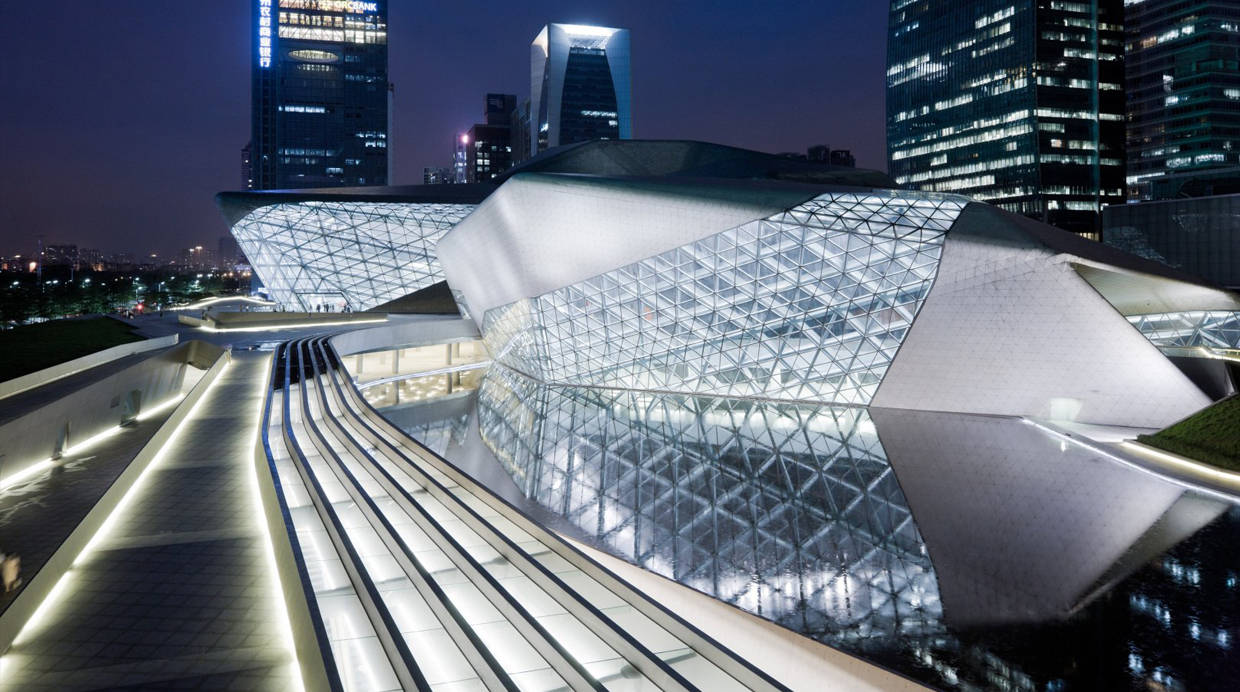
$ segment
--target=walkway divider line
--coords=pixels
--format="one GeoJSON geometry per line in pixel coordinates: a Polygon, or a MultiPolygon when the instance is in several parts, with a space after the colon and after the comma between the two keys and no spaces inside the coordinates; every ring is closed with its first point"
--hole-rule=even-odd
{"type": "MultiPolygon", "coordinates": [[[[633,589],[629,584],[527,516],[519,509],[484,488],[472,495],[520,529],[537,539],[555,554],[586,574],[697,653],[721,671],[746,687],[755,690],[788,690],[784,686],[742,657],[737,655],[660,604],[633,589]]],[[[446,483],[465,489],[478,487],[476,482],[449,462],[418,443],[375,411],[354,386],[335,384],[350,402],[349,411],[369,433],[395,449],[406,449],[443,476],[443,481],[431,477],[427,489],[435,496],[449,500],[444,504],[461,506],[465,514],[460,516],[470,525],[488,525],[472,506],[447,489],[446,483]]],[[[674,670],[660,665],[668,676],[661,678],[655,672],[654,682],[662,685],[673,681],[693,687],[674,670]]],[[[641,650],[646,649],[622,628],[617,627],[615,632],[641,650]]],[[[339,358],[328,342],[326,352],[338,362],[339,358]]],[[[410,459],[406,462],[425,476],[417,463],[410,459]]],[[[597,610],[587,603],[586,610],[597,610]]]]}
{"type": "MultiPolygon", "coordinates": [[[[282,396],[284,403],[281,411],[283,436],[306,490],[330,540],[338,553],[357,597],[371,622],[380,622],[383,627],[374,627],[375,633],[394,674],[403,689],[430,692],[430,688],[413,662],[413,658],[404,639],[393,635],[394,621],[376,586],[363,566],[361,558],[352,542],[347,539],[347,531],[332,504],[327,500],[326,493],[320,481],[310,468],[310,460],[293,433],[294,412],[291,391],[294,386],[303,387],[304,374],[300,367],[302,341],[292,342],[287,351],[282,396]],[[294,362],[298,363],[298,376],[295,383],[291,377],[294,362]]],[[[309,413],[298,408],[298,420],[302,422],[309,413]]],[[[343,675],[349,671],[339,671],[343,675]]]]}
{"type": "MultiPolygon", "coordinates": [[[[643,639],[583,598],[578,589],[568,586],[556,573],[527,552],[524,543],[519,546],[490,520],[485,519],[466,498],[490,505],[499,521],[514,521],[523,516],[520,511],[504,502],[494,503],[494,495],[467,476],[456,477],[446,474],[443,465],[432,462],[443,458],[419,454],[425,449],[415,443],[406,446],[402,441],[411,439],[402,432],[382,432],[371,425],[381,420],[390,431],[393,427],[374,412],[344,375],[335,351],[326,346],[323,350],[323,359],[334,366],[326,374],[344,407],[343,415],[357,422],[353,426],[377,450],[390,449],[404,470],[417,476],[417,482],[449,511],[556,601],[632,666],[661,689],[718,690],[740,687],[756,690],[785,689],[772,679],[760,673],[743,680],[701,653],[700,649],[648,616],[649,628],[659,629],[679,640],[686,650],[701,658],[692,676],[676,667],[675,660],[654,654],[643,639]],[[709,674],[709,668],[716,668],[718,675],[709,674]]],[[[582,569],[574,565],[582,578],[594,582],[631,606],[641,599],[627,583],[617,581],[618,588],[610,588],[598,579],[597,568],[582,569]]],[[[566,545],[535,524],[535,531],[527,531],[542,551],[561,556],[566,545]]],[[[731,654],[717,649],[711,653],[731,658],[731,654]]]]}
{"type": "MultiPolygon", "coordinates": [[[[333,374],[341,372],[333,367],[326,353],[321,350],[326,372],[319,372],[318,358],[312,358],[321,417],[339,443],[358,461],[365,460],[362,470],[392,499],[401,498],[408,505],[399,507],[453,563],[544,661],[552,669],[575,691],[602,690],[584,668],[578,664],[551,637],[467,552],[464,547],[443,530],[425,508],[413,499],[344,426],[350,417],[333,410],[330,404],[339,402],[333,374]]],[[[447,596],[419,564],[412,550],[365,490],[364,481],[337,459],[338,463],[361,497],[362,501],[383,527],[399,552],[398,561],[408,563],[421,577],[434,594],[426,600],[434,609],[438,600],[457,623],[455,637],[465,638],[473,651],[465,652],[475,668],[486,667],[496,670],[496,677],[507,678],[506,671],[447,596]]],[[[323,436],[312,418],[310,422],[318,435],[323,436]]]]}
{"type": "MultiPolygon", "coordinates": [[[[278,517],[278,502],[274,504],[274,479],[268,474],[260,473],[260,464],[265,458],[261,444],[261,429],[264,423],[264,413],[267,407],[267,392],[274,360],[274,356],[267,360],[261,380],[264,395],[259,397],[254,419],[255,427],[252,446],[255,456],[251,468],[250,478],[255,508],[255,520],[257,524],[264,553],[267,558],[271,587],[276,594],[278,626],[292,659],[291,672],[294,681],[293,692],[300,692],[305,689],[300,653],[293,630],[289,598],[282,580],[273,535],[268,526],[270,515],[266,508],[274,506],[278,517]]],[[[322,655],[316,645],[308,655],[311,661],[322,655]]],[[[280,547],[291,551],[286,536],[280,547]]],[[[294,605],[306,606],[304,599],[298,599],[294,605]]],[[[300,587],[296,593],[300,594],[300,587]]]]}
{"type": "Polygon", "coordinates": [[[259,422],[259,435],[256,441],[256,469],[263,501],[264,515],[269,527],[279,527],[271,532],[279,580],[284,585],[284,595],[302,680],[308,689],[319,691],[343,692],[339,675],[306,564],[304,560],[276,459],[292,459],[284,440],[283,421],[283,397],[277,398],[276,391],[282,391],[287,376],[284,364],[289,347],[287,343],[276,349],[266,384],[267,389],[259,422]],[[274,427],[276,435],[271,434],[274,427]]]}

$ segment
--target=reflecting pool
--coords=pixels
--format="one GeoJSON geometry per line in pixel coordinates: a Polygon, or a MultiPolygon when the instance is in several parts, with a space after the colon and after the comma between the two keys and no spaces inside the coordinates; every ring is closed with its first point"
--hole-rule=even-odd
{"type": "Polygon", "coordinates": [[[1240,676],[1240,507],[1193,492],[1080,447],[1018,419],[855,407],[805,406],[779,402],[546,386],[501,367],[492,367],[478,387],[380,410],[410,434],[553,527],[609,553],[797,632],[945,690],[1232,690],[1240,676]]]}

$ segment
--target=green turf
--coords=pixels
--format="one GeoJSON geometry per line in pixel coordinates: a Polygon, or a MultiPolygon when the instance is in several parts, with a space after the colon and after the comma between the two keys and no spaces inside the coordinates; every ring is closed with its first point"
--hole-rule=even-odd
{"type": "Polygon", "coordinates": [[[1152,435],[1139,435],[1139,442],[1232,471],[1240,471],[1240,396],[1234,396],[1217,403],[1180,422],[1152,435]]]}
{"type": "Polygon", "coordinates": [[[101,317],[86,319],[57,320],[0,331],[0,383],[114,346],[143,340],[143,337],[134,334],[131,327],[115,319],[101,317]]]}

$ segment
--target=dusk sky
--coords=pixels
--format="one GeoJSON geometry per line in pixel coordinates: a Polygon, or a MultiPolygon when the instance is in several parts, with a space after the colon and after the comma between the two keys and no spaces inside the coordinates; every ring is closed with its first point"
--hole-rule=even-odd
{"type": "MultiPolygon", "coordinates": [[[[241,188],[240,151],[250,137],[251,0],[44,0],[0,3],[0,254],[32,253],[38,234],[48,243],[71,243],[108,252],[168,253],[197,244],[212,246],[228,229],[212,203],[215,192],[241,188]]],[[[800,151],[818,142],[853,150],[859,166],[885,170],[884,75],[887,3],[877,0],[669,1],[389,0],[389,76],[396,86],[393,142],[394,184],[420,184],[423,166],[449,165],[453,136],[479,120],[487,91],[529,95],[529,44],[547,22],[598,24],[632,29],[635,137],[646,139],[696,139],[773,152],[800,151]]]]}

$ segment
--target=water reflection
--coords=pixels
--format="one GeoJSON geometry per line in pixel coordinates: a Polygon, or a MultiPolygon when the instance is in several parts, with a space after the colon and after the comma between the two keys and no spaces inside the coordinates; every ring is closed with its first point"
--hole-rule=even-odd
{"type": "Polygon", "coordinates": [[[462,407],[407,421],[452,460],[488,447],[521,494],[571,527],[573,533],[622,558],[827,644],[840,647],[942,689],[976,690],[1227,689],[1240,673],[1233,642],[1240,628],[1240,511],[1059,440],[1017,419],[878,409],[801,406],[786,403],[544,386],[498,366],[483,378],[470,419],[462,407]]]}

